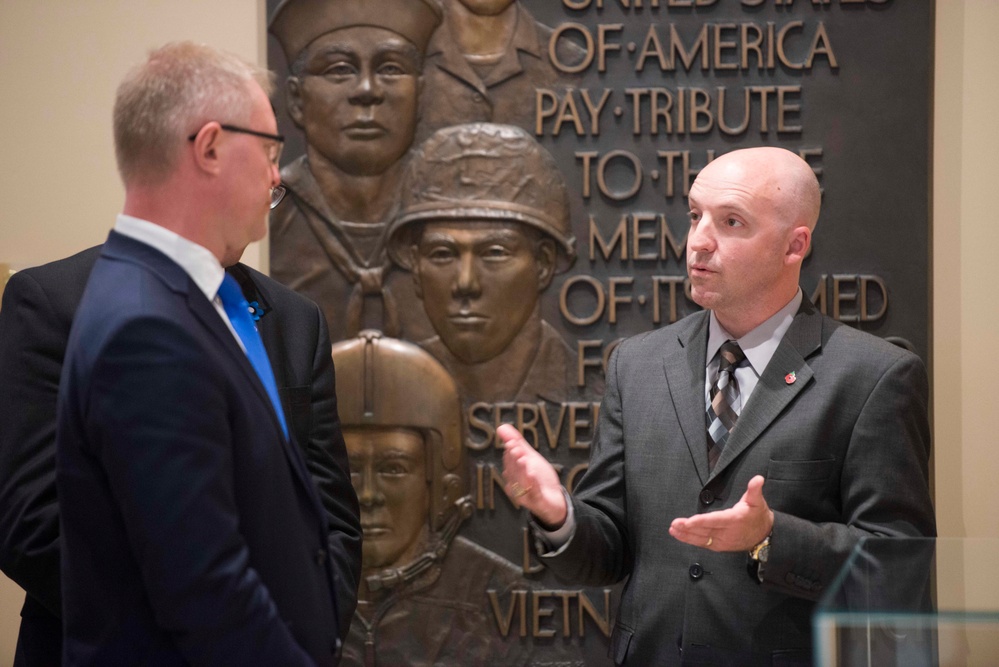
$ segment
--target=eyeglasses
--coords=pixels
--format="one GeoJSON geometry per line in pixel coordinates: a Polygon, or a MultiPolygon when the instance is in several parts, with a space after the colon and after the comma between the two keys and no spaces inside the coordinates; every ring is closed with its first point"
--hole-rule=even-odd
{"type": "MultiPolygon", "coordinates": [[[[275,142],[270,145],[268,157],[273,164],[278,164],[283,147],[285,139],[283,135],[275,134],[271,134],[227,124],[220,124],[221,129],[229,132],[246,134],[266,139],[275,142]]],[[[286,193],[286,187],[280,184],[270,189],[271,199],[270,208],[273,209],[281,202],[286,193]]],[[[188,141],[194,141],[197,135],[197,131],[188,137],[188,141]]]]}
{"type": "MultiPolygon", "coordinates": [[[[276,165],[278,164],[285,140],[284,135],[275,134],[271,134],[227,124],[220,124],[221,129],[229,132],[246,134],[266,139],[275,142],[271,144],[268,156],[271,162],[276,165]]],[[[194,141],[197,135],[197,131],[188,137],[188,141],[194,141]]]]}
{"type": "Polygon", "coordinates": [[[282,200],[286,193],[286,187],[280,184],[270,189],[271,198],[270,209],[274,209],[282,200]]]}

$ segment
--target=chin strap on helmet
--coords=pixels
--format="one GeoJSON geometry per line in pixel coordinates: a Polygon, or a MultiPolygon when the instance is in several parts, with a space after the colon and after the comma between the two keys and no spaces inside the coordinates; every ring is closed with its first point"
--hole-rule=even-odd
{"type": "Polygon", "coordinates": [[[411,582],[429,570],[435,565],[442,562],[448,550],[462,523],[473,514],[473,503],[470,496],[463,496],[454,503],[455,509],[438,535],[438,539],[432,541],[429,549],[406,565],[398,568],[389,568],[370,576],[366,580],[368,587],[372,592],[384,589],[393,589],[401,585],[411,582]]]}

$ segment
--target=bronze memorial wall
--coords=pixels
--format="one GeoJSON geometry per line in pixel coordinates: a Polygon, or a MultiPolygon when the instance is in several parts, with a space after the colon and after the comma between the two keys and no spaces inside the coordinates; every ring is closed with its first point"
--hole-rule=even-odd
{"type": "Polygon", "coordinates": [[[287,142],[281,172],[290,193],[271,216],[271,275],[321,304],[334,341],[339,409],[366,534],[360,604],[344,654],[344,664],[604,664],[619,589],[579,588],[557,582],[532,558],[525,518],[504,496],[495,426],[511,421],[558,467],[568,490],[585,470],[602,392],[603,365],[619,339],[679,320],[697,308],[688,298],[684,254],[687,223],[686,195],[693,178],[711,158],[734,148],[774,144],[797,152],[811,164],[823,189],[823,210],[802,275],[802,290],[828,315],[912,349],[928,358],[930,138],[933,2],[927,0],[268,0],[269,63],[277,75],[276,111],[287,142]]]}

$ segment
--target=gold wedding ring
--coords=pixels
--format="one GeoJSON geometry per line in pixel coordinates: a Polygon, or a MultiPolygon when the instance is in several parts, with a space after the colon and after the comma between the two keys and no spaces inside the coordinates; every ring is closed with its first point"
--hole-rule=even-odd
{"type": "Polygon", "coordinates": [[[519,498],[525,495],[530,491],[532,487],[525,488],[520,486],[519,483],[514,482],[511,486],[511,491],[514,498],[519,498]]]}

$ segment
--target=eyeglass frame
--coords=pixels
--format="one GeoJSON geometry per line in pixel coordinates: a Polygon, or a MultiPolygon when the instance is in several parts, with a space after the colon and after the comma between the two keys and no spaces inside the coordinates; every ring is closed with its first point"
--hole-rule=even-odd
{"type": "MultiPolygon", "coordinates": [[[[227,131],[237,133],[247,134],[267,139],[283,144],[285,141],[285,136],[278,134],[271,134],[228,124],[219,124],[221,129],[227,131]]],[[[194,141],[200,129],[193,133],[188,137],[188,141],[194,141]]]]}
{"type": "MultiPolygon", "coordinates": [[[[219,124],[220,129],[230,132],[250,135],[274,141],[278,143],[283,147],[286,138],[280,134],[271,134],[237,126],[228,124],[219,124]]],[[[270,208],[273,209],[280,203],[286,193],[286,188],[282,183],[270,189],[271,199],[270,208]]],[[[200,129],[188,136],[188,141],[194,142],[200,129]]],[[[281,151],[279,147],[277,159],[279,160],[281,151]]]]}

